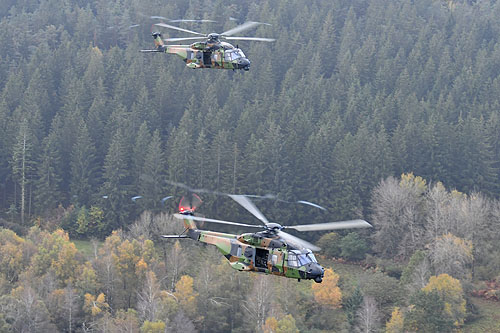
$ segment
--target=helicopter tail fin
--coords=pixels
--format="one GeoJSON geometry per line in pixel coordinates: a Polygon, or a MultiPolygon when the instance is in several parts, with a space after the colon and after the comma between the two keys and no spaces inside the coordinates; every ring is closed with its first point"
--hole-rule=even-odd
{"type": "Polygon", "coordinates": [[[197,229],[196,225],[194,221],[190,219],[184,218],[183,221],[184,225],[186,229],[197,229]]]}
{"type": "Polygon", "coordinates": [[[155,47],[155,49],[140,50],[140,52],[145,53],[161,52],[165,52],[166,47],[163,42],[162,37],[160,32],[153,32],[152,35],[154,39],[155,47]]]}
{"type": "Polygon", "coordinates": [[[160,32],[153,32],[152,35],[154,39],[154,42],[156,50],[163,52],[164,48],[164,43],[162,39],[162,36],[160,32]]]}
{"type": "Polygon", "coordinates": [[[193,219],[188,218],[193,215],[191,214],[193,213],[181,210],[180,213],[174,214],[174,217],[178,219],[182,219],[184,224],[184,226],[187,230],[192,229],[197,229],[197,227],[193,219]]]}

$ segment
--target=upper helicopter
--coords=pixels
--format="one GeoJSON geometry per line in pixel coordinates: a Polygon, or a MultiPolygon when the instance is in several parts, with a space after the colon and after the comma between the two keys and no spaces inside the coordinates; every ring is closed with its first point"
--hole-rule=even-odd
{"type": "MultiPolygon", "coordinates": [[[[197,37],[192,37],[170,38],[162,39],[161,33],[157,31],[152,32],[156,49],[148,50],[140,50],[140,52],[159,52],[179,55],[190,69],[203,68],[228,69],[242,69],[246,71],[250,70],[250,61],[240,48],[222,40],[239,40],[272,42],[276,39],[255,37],[237,37],[233,35],[263,24],[270,25],[266,23],[248,21],[236,27],[221,33],[214,33],[204,34],[164,23],[157,23],[152,26],[162,27],[197,35],[197,37]],[[201,40],[188,45],[182,45],[164,44],[164,42],[179,42],[189,40],[201,40]]],[[[198,20],[174,20],[177,22],[192,22],[198,20]]],[[[199,20],[204,21],[215,22],[207,20],[199,20]]]]}
{"type": "MultiPolygon", "coordinates": [[[[261,221],[263,225],[244,224],[195,216],[194,212],[202,201],[196,194],[190,194],[190,201],[183,197],[179,204],[179,213],[174,215],[177,219],[183,219],[185,230],[179,235],[162,235],[163,238],[190,238],[205,243],[215,245],[218,249],[229,261],[232,268],[241,271],[252,271],[260,273],[269,274],[298,279],[311,279],[321,284],[324,274],[324,269],[317,261],[312,251],[317,251],[321,248],[281,230],[292,229],[298,231],[315,231],[372,227],[369,223],[361,219],[347,221],[287,226],[270,222],[246,195],[227,195],[261,221]],[[215,223],[243,227],[265,229],[254,233],[245,233],[238,235],[198,229],[195,221],[215,223]]],[[[324,209],[317,205],[303,201],[298,201],[317,207],[324,209]]]]}

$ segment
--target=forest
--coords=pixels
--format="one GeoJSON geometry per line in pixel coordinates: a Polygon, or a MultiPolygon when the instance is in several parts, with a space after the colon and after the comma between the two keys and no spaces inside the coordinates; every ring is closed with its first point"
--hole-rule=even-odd
{"type": "MultiPolygon", "coordinates": [[[[145,0],[1,0],[0,9],[0,332],[403,332],[500,331],[500,106],[500,3],[495,0],[370,0],[267,0],[253,1],[233,0],[145,0]],[[299,235],[323,248],[318,259],[327,269],[322,285],[233,271],[215,249],[190,242],[164,241],[160,234],[182,232],[181,222],[171,218],[184,191],[174,182],[224,193],[270,195],[280,199],[255,202],[270,220],[289,225],[364,218],[374,226],[369,230],[299,235]],[[246,34],[276,39],[275,43],[238,42],[251,62],[251,71],[190,69],[175,55],[138,53],[153,46],[151,15],[175,19],[211,19],[216,23],[178,23],[182,28],[204,32],[221,32],[247,21],[267,22],[246,34]],[[291,203],[304,200],[326,207],[326,211],[291,203]]],[[[200,193],[203,203],[198,212],[209,217],[256,224],[256,220],[226,197],[200,193]]],[[[184,37],[183,32],[162,31],[164,37],[184,37]]],[[[233,233],[247,231],[222,228],[233,233]]]]}

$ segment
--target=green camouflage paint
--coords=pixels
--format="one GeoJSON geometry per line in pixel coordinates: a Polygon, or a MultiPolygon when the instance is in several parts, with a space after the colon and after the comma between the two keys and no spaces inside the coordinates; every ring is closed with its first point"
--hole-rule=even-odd
{"type": "Polygon", "coordinates": [[[298,279],[307,279],[306,267],[293,267],[288,260],[290,255],[296,250],[290,250],[286,244],[277,238],[263,237],[261,235],[248,233],[240,235],[236,235],[211,231],[199,230],[193,220],[188,219],[184,219],[184,224],[187,229],[187,235],[193,239],[208,244],[216,246],[221,253],[229,262],[232,268],[239,271],[252,271],[260,273],[275,275],[298,279]]]}
{"type": "Polygon", "coordinates": [[[209,42],[196,42],[190,45],[172,45],[164,44],[160,33],[157,32],[153,33],[155,50],[142,50],[142,52],[159,52],[177,55],[185,62],[187,67],[194,69],[201,68],[226,69],[230,69],[234,70],[238,69],[249,70],[250,62],[245,56],[241,50],[228,43],[224,42],[211,43],[209,42]]]}

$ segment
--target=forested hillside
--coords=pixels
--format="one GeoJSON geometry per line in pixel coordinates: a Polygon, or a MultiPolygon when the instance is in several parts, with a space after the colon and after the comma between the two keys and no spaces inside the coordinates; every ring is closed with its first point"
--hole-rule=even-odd
{"type": "MultiPolygon", "coordinates": [[[[431,274],[468,282],[500,276],[498,236],[500,212],[500,5],[497,1],[375,0],[165,1],[2,0],[0,8],[0,225],[15,231],[1,230],[2,254],[23,247],[22,258],[0,254],[0,291],[5,295],[0,306],[13,312],[12,300],[36,293],[48,318],[43,325],[51,330],[58,321],[48,299],[61,306],[75,289],[80,315],[58,326],[69,332],[104,315],[127,322],[129,307],[140,312],[133,315],[140,323],[160,321],[185,331],[186,315],[193,330],[212,331],[214,326],[201,318],[216,318],[244,301],[208,289],[199,270],[169,266],[174,243],[160,246],[155,233],[169,231],[174,227],[131,228],[145,210],[153,216],[173,212],[182,192],[169,181],[229,193],[274,194],[286,201],[308,200],[327,208],[328,213],[275,201],[257,203],[270,218],[288,225],[362,217],[374,223],[374,232],[322,236],[328,256],[361,259],[369,252],[368,264],[389,271],[397,265],[394,275],[370,279],[387,282],[383,290],[395,289],[404,268],[409,266],[404,284],[420,291],[411,300],[397,293],[381,301],[382,292],[366,292],[367,283],[340,285],[354,303],[324,305],[336,314],[329,322],[318,305],[308,310],[284,296],[270,306],[272,316],[249,308],[227,316],[231,324],[221,330],[250,331],[262,328],[266,318],[273,317],[268,328],[295,324],[302,330],[351,330],[363,295],[368,310],[376,300],[381,324],[388,320],[395,306],[451,303],[433,292],[431,274]],[[185,29],[220,33],[248,20],[268,22],[247,34],[277,39],[275,43],[238,42],[251,62],[251,71],[191,70],[173,55],[138,53],[140,49],[153,48],[150,15],[179,19],[213,19],[218,23],[179,23],[185,29]],[[141,311],[138,297],[145,281],[162,289],[164,319],[141,311]],[[108,238],[94,261],[79,256],[60,227],[73,239],[108,238]],[[134,251],[138,270],[128,272],[110,253],[134,251]],[[70,266],[63,266],[43,242],[44,237],[66,249],[70,266]],[[90,273],[95,284],[86,284],[64,272],[90,273]],[[27,280],[50,276],[50,286],[28,286],[27,280]],[[172,296],[182,276],[187,276],[180,288],[191,297],[172,296]],[[461,254],[448,268],[444,254],[461,254]],[[417,266],[422,271],[420,284],[411,279],[417,266]],[[109,289],[117,280],[128,293],[109,289]],[[259,324],[252,326],[242,318],[246,312],[259,324]],[[154,239],[157,247],[148,252],[148,239],[154,239]],[[162,198],[171,195],[175,197],[162,205],[162,198]],[[114,229],[131,233],[111,235],[114,229]]],[[[200,211],[211,217],[251,222],[249,215],[224,198],[207,195],[200,211]]],[[[254,280],[224,271],[242,297],[270,280],[254,280]]],[[[405,313],[406,330],[417,329],[425,310],[405,313]]],[[[301,305],[313,303],[312,290],[290,288],[301,305]]],[[[457,314],[440,324],[464,325],[464,314],[459,297],[457,314]]],[[[165,37],[183,37],[182,32],[162,31],[165,37]]],[[[7,325],[22,325],[9,317],[7,325]]],[[[322,235],[305,235],[312,242],[322,235]]],[[[392,318],[404,315],[394,310],[392,318]]]]}

